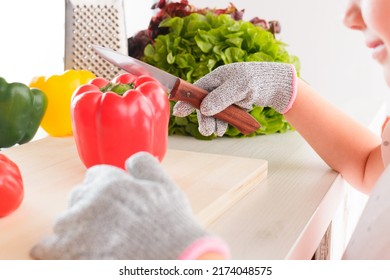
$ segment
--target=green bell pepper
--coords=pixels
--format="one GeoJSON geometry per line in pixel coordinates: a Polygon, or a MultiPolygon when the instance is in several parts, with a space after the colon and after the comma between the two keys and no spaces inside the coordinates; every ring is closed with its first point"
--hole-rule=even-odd
{"type": "Polygon", "coordinates": [[[0,77],[0,148],[10,147],[16,144],[23,144],[29,142],[35,135],[38,129],[47,107],[47,97],[41,90],[33,88],[31,89],[26,85],[22,83],[7,83],[6,80],[0,77]]]}

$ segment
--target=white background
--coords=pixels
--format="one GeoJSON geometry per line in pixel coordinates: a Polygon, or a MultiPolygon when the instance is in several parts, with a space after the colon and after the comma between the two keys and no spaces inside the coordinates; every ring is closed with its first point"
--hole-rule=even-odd
{"type": "MultiPolygon", "coordinates": [[[[232,2],[240,9],[245,9],[245,19],[249,19],[255,16],[269,20],[277,20],[281,23],[282,31],[277,37],[289,45],[288,50],[300,58],[302,66],[301,76],[331,102],[340,105],[352,99],[360,99],[385,98],[388,94],[388,90],[384,82],[381,69],[371,58],[370,52],[366,49],[362,35],[358,32],[348,30],[342,23],[342,13],[346,0],[256,0],[240,0],[232,1],[215,0],[211,2],[206,0],[192,0],[191,3],[199,7],[209,6],[223,8],[232,2]]],[[[0,45],[0,75],[10,82],[18,81],[28,83],[34,76],[43,75],[60,74],[63,70],[65,0],[12,0],[6,1],[2,0],[0,4],[0,33],[2,38],[0,45]]],[[[124,0],[127,36],[130,36],[140,29],[146,28],[152,14],[151,6],[155,0],[144,1],[124,0]]]]}

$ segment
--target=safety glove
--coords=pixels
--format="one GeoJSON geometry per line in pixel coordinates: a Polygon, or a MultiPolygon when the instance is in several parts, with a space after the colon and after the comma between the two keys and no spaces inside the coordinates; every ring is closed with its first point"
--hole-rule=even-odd
{"type": "MultiPolygon", "coordinates": [[[[242,62],[224,65],[217,68],[194,83],[195,85],[208,91],[209,93],[203,100],[197,113],[200,134],[207,136],[214,134],[221,136],[226,132],[227,127],[227,123],[213,118],[212,116],[222,111],[230,105],[235,104],[246,110],[251,110],[254,105],[262,107],[271,107],[281,114],[285,114],[291,107],[295,99],[297,92],[297,75],[294,66],[290,64],[271,62],[242,62]]],[[[191,104],[182,101],[178,101],[173,108],[173,115],[180,117],[185,117],[192,113],[195,109],[191,104]]]]}
{"type": "Polygon", "coordinates": [[[194,259],[206,252],[213,252],[228,258],[229,252],[227,245],[219,238],[209,233],[196,221],[186,196],[167,174],[157,159],[145,152],[140,152],[130,157],[126,162],[127,172],[114,166],[104,165],[97,165],[88,169],[83,183],[71,192],[68,209],[58,217],[54,227],[54,234],[46,237],[33,247],[31,251],[31,256],[36,259],[176,259],[194,259]]]}

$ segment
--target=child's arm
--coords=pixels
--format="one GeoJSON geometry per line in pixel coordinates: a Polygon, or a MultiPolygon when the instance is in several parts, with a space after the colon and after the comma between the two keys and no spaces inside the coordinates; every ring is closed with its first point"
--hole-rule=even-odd
{"type": "Polygon", "coordinates": [[[285,115],[286,118],[292,125],[306,140],[330,167],[341,173],[346,180],[360,190],[368,194],[384,168],[381,157],[380,146],[381,140],[367,129],[334,107],[319,95],[315,93],[313,89],[299,79],[298,81],[298,92],[294,103],[292,107],[285,115]]]}

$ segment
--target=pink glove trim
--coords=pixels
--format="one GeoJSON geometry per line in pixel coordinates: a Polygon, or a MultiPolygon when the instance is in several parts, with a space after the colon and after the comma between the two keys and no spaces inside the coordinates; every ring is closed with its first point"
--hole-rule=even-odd
{"type": "Polygon", "coordinates": [[[292,87],[292,93],[291,98],[286,108],[281,114],[284,114],[288,112],[291,108],[295,100],[297,93],[297,76],[295,68],[292,64],[291,67],[293,72],[292,87]]]}
{"type": "Polygon", "coordinates": [[[230,259],[230,250],[226,243],[222,240],[218,238],[214,237],[205,237],[207,238],[198,239],[185,249],[183,253],[179,256],[178,260],[195,260],[203,254],[209,252],[214,252],[220,254],[226,258],[224,259],[230,259]]]}

